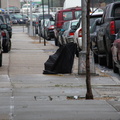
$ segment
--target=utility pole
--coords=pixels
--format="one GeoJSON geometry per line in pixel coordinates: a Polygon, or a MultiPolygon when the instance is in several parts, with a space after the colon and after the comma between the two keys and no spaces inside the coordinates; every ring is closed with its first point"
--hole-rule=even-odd
{"type": "MultiPolygon", "coordinates": [[[[82,21],[82,50],[79,54],[78,67],[78,74],[86,74],[86,57],[87,43],[87,8],[86,10],[87,6],[87,1],[89,0],[81,0],[82,4],[82,19],[81,17],[82,21]]],[[[94,61],[92,55],[92,51],[90,54],[91,58],[90,56],[90,64],[91,68],[90,66],[90,72],[91,74],[95,74],[95,68],[94,61]]]]}
{"type": "Polygon", "coordinates": [[[93,99],[92,91],[91,89],[90,74],[95,74],[95,69],[92,53],[90,51],[90,46],[89,41],[90,43],[90,37],[89,33],[90,35],[89,28],[90,30],[89,26],[90,27],[89,21],[90,15],[90,0],[81,0],[82,4],[82,19],[81,17],[82,21],[82,50],[79,54],[78,67],[78,74],[86,75],[86,89],[87,87],[86,99],[93,99]]]}
{"type": "Polygon", "coordinates": [[[1,7],[1,0],[0,1],[0,9],[1,7]]]}
{"type": "Polygon", "coordinates": [[[86,89],[87,87],[86,99],[93,99],[93,97],[91,85],[91,81],[90,68],[90,57],[92,57],[90,54],[90,0],[87,0],[87,16],[86,14],[87,20],[87,45],[86,60],[86,89]]]}
{"type": "Polygon", "coordinates": [[[32,36],[33,36],[33,32],[32,19],[32,0],[30,0],[30,22],[29,35],[32,36]]]}
{"type": "Polygon", "coordinates": [[[7,9],[8,7],[7,12],[9,15],[9,0],[7,0],[7,9]]]}

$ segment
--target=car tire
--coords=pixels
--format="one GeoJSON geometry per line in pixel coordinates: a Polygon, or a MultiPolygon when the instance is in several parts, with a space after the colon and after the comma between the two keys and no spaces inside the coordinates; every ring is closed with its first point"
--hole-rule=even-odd
{"type": "Polygon", "coordinates": [[[55,36],[54,40],[55,42],[55,46],[58,46],[58,40],[55,36]]]}
{"type": "Polygon", "coordinates": [[[105,57],[98,57],[98,61],[99,65],[104,66],[106,65],[106,61],[105,57]]]}
{"type": "Polygon", "coordinates": [[[94,52],[94,62],[97,63],[98,63],[98,54],[97,56],[94,52]]]}
{"type": "Polygon", "coordinates": [[[3,52],[8,53],[11,49],[11,41],[10,39],[7,45],[3,45],[3,52]]]}
{"type": "Polygon", "coordinates": [[[111,53],[107,53],[106,56],[106,66],[109,68],[113,68],[113,64],[112,55],[111,53]]]}
{"type": "Polygon", "coordinates": [[[0,68],[2,65],[2,53],[1,51],[0,58],[0,68]]]}
{"type": "Polygon", "coordinates": [[[119,70],[116,66],[116,64],[113,60],[113,72],[115,73],[119,73],[119,70]]]}

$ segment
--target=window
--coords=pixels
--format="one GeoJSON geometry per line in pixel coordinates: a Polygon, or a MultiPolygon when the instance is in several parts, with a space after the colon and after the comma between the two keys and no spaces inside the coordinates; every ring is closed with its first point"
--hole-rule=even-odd
{"type": "Polygon", "coordinates": [[[117,6],[114,11],[114,17],[120,17],[120,6],[117,6]]]}
{"type": "Polygon", "coordinates": [[[75,17],[76,19],[80,17],[81,15],[81,11],[75,11],[75,17]]]}
{"type": "Polygon", "coordinates": [[[72,20],[73,19],[71,10],[70,12],[63,12],[63,20],[72,20]]]}

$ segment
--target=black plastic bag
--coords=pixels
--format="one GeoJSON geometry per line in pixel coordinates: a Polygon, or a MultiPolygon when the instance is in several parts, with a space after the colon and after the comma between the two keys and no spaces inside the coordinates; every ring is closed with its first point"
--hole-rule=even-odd
{"type": "Polygon", "coordinates": [[[56,74],[60,73],[64,74],[66,73],[70,73],[72,72],[72,68],[74,60],[74,58],[76,50],[76,44],[74,43],[69,43],[67,44],[62,46],[52,55],[50,55],[48,60],[44,63],[45,69],[43,72],[43,74],[56,74]]]}

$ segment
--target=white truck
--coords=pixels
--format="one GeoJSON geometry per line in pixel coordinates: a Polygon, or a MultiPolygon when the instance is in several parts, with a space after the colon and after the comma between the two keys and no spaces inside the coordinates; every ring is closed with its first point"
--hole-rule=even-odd
{"type": "MultiPolygon", "coordinates": [[[[21,13],[27,13],[25,14],[30,13],[30,4],[24,4],[21,9],[21,13]]],[[[32,12],[35,12],[35,9],[33,5],[32,8],[32,12]]]]}
{"type": "Polygon", "coordinates": [[[63,5],[63,9],[65,9],[75,7],[81,7],[81,0],[65,0],[64,4],[63,5]]]}

